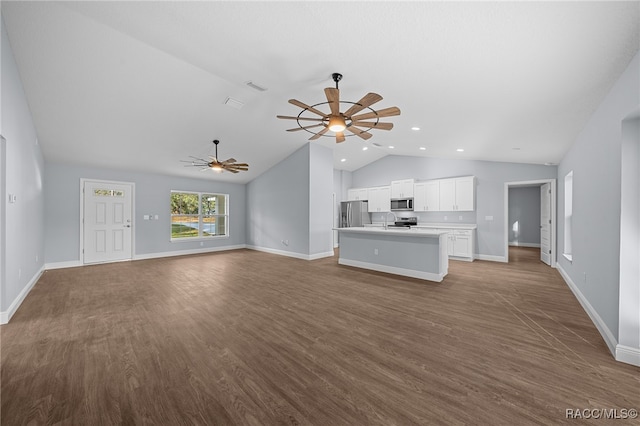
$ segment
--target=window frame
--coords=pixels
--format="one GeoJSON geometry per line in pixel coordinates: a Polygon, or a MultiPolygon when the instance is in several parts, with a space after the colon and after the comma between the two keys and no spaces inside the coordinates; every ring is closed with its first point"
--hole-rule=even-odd
{"type": "Polygon", "coordinates": [[[215,239],[224,239],[229,238],[230,230],[229,222],[230,212],[230,195],[224,193],[194,191],[176,190],[170,190],[170,206],[169,211],[170,221],[169,234],[171,242],[205,241],[215,239]],[[198,235],[191,237],[184,237],[174,238],[172,230],[173,224],[173,220],[172,219],[174,215],[171,211],[171,196],[174,194],[193,194],[198,196],[198,214],[182,214],[179,216],[192,216],[198,218],[198,235]],[[225,214],[204,214],[202,211],[202,199],[204,195],[211,196],[218,196],[225,197],[225,214]],[[202,235],[203,231],[204,218],[208,218],[211,217],[216,217],[216,224],[218,223],[217,218],[222,217],[224,218],[225,228],[225,235],[202,235]]]}

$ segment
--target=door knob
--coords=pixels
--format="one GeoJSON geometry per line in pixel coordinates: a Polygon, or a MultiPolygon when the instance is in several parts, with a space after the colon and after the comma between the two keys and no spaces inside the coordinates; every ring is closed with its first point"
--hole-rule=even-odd
{"type": "Polygon", "coordinates": [[[132,226],[130,225],[124,225],[125,227],[129,228],[132,226]]]}

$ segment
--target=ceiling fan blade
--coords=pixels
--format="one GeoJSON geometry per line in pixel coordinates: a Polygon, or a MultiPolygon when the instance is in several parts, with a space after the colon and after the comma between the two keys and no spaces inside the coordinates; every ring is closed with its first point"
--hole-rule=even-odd
{"type": "Polygon", "coordinates": [[[325,88],[324,91],[331,110],[331,114],[338,116],[340,113],[339,108],[340,110],[339,99],[339,89],[335,88],[325,88]]]}
{"type": "Polygon", "coordinates": [[[326,114],[318,110],[295,99],[290,99],[289,102],[290,103],[299,107],[307,110],[323,117],[327,116],[329,114],[326,114]]]}
{"type": "Polygon", "coordinates": [[[345,129],[365,140],[367,140],[372,137],[372,135],[366,131],[358,128],[352,125],[348,127],[345,129]]]}
{"type": "Polygon", "coordinates": [[[348,109],[344,114],[347,117],[351,117],[352,115],[357,113],[363,109],[366,108],[383,99],[379,94],[373,93],[368,93],[361,99],[355,104],[348,109]]]}
{"type": "Polygon", "coordinates": [[[277,118],[282,119],[300,120],[311,121],[316,121],[321,122],[324,120],[320,118],[315,118],[299,117],[287,116],[277,115],[277,118]]]}
{"type": "Polygon", "coordinates": [[[352,121],[360,121],[373,118],[377,118],[393,116],[400,115],[401,112],[399,108],[395,107],[390,107],[374,112],[367,113],[360,115],[351,117],[352,121]]]}
{"type": "Polygon", "coordinates": [[[343,132],[337,132],[336,135],[336,143],[340,143],[345,141],[345,137],[343,132]]]}
{"type": "Polygon", "coordinates": [[[356,122],[352,122],[352,125],[360,126],[361,127],[365,127],[369,129],[373,129],[390,130],[393,128],[393,123],[372,122],[368,122],[358,121],[356,122]]]}
{"type": "Polygon", "coordinates": [[[325,127],[325,128],[321,130],[317,133],[308,139],[310,140],[314,140],[318,139],[325,133],[329,130],[328,127],[325,127]]]}
{"type": "Polygon", "coordinates": [[[221,164],[225,165],[223,164],[235,163],[236,161],[236,159],[232,158],[230,158],[224,161],[220,162],[220,164],[221,164]]]}
{"type": "Polygon", "coordinates": [[[291,129],[287,129],[288,132],[304,130],[317,127],[323,126],[324,124],[320,123],[322,124],[318,124],[309,126],[299,127],[291,129]]]}
{"type": "Polygon", "coordinates": [[[227,166],[232,167],[246,167],[250,166],[246,163],[233,163],[235,164],[230,164],[227,166]]]}

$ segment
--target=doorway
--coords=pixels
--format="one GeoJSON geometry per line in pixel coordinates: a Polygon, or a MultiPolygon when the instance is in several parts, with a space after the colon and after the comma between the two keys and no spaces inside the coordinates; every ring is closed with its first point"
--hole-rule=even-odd
{"type": "Polygon", "coordinates": [[[133,200],[134,184],[125,182],[99,181],[81,179],[81,250],[80,257],[83,264],[102,263],[131,260],[133,251],[133,200]]]}
{"type": "Polygon", "coordinates": [[[531,181],[509,182],[505,183],[505,210],[504,214],[505,220],[504,240],[505,256],[505,262],[509,262],[509,245],[529,247],[539,247],[540,260],[554,268],[556,263],[556,179],[544,179],[531,181]],[[522,213],[529,215],[527,219],[527,229],[523,229],[523,224],[513,219],[514,212],[510,210],[510,192],[513,198],[518,193],[509,189],[517,190],[522,189],[522,195],[526,191],[533,192],[527,196],[532,200],[536,196],[536,201],[525,207],[528,211],[522,213]],[[528,239],[533,242],[514,240],[516,233],[519,239],[525,231],[529,235],[528,239]]]}

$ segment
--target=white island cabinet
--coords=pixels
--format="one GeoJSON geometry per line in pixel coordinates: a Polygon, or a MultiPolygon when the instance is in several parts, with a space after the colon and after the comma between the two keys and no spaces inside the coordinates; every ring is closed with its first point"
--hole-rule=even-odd
{"type": "Polygon", "coordinates": [[[447,232],[441,231],[410,229],[388,229],[372,227],[336,228],[340,235],[339,264],[421,279],[430,281],[441,282],[448,273],[447,232]]]}

